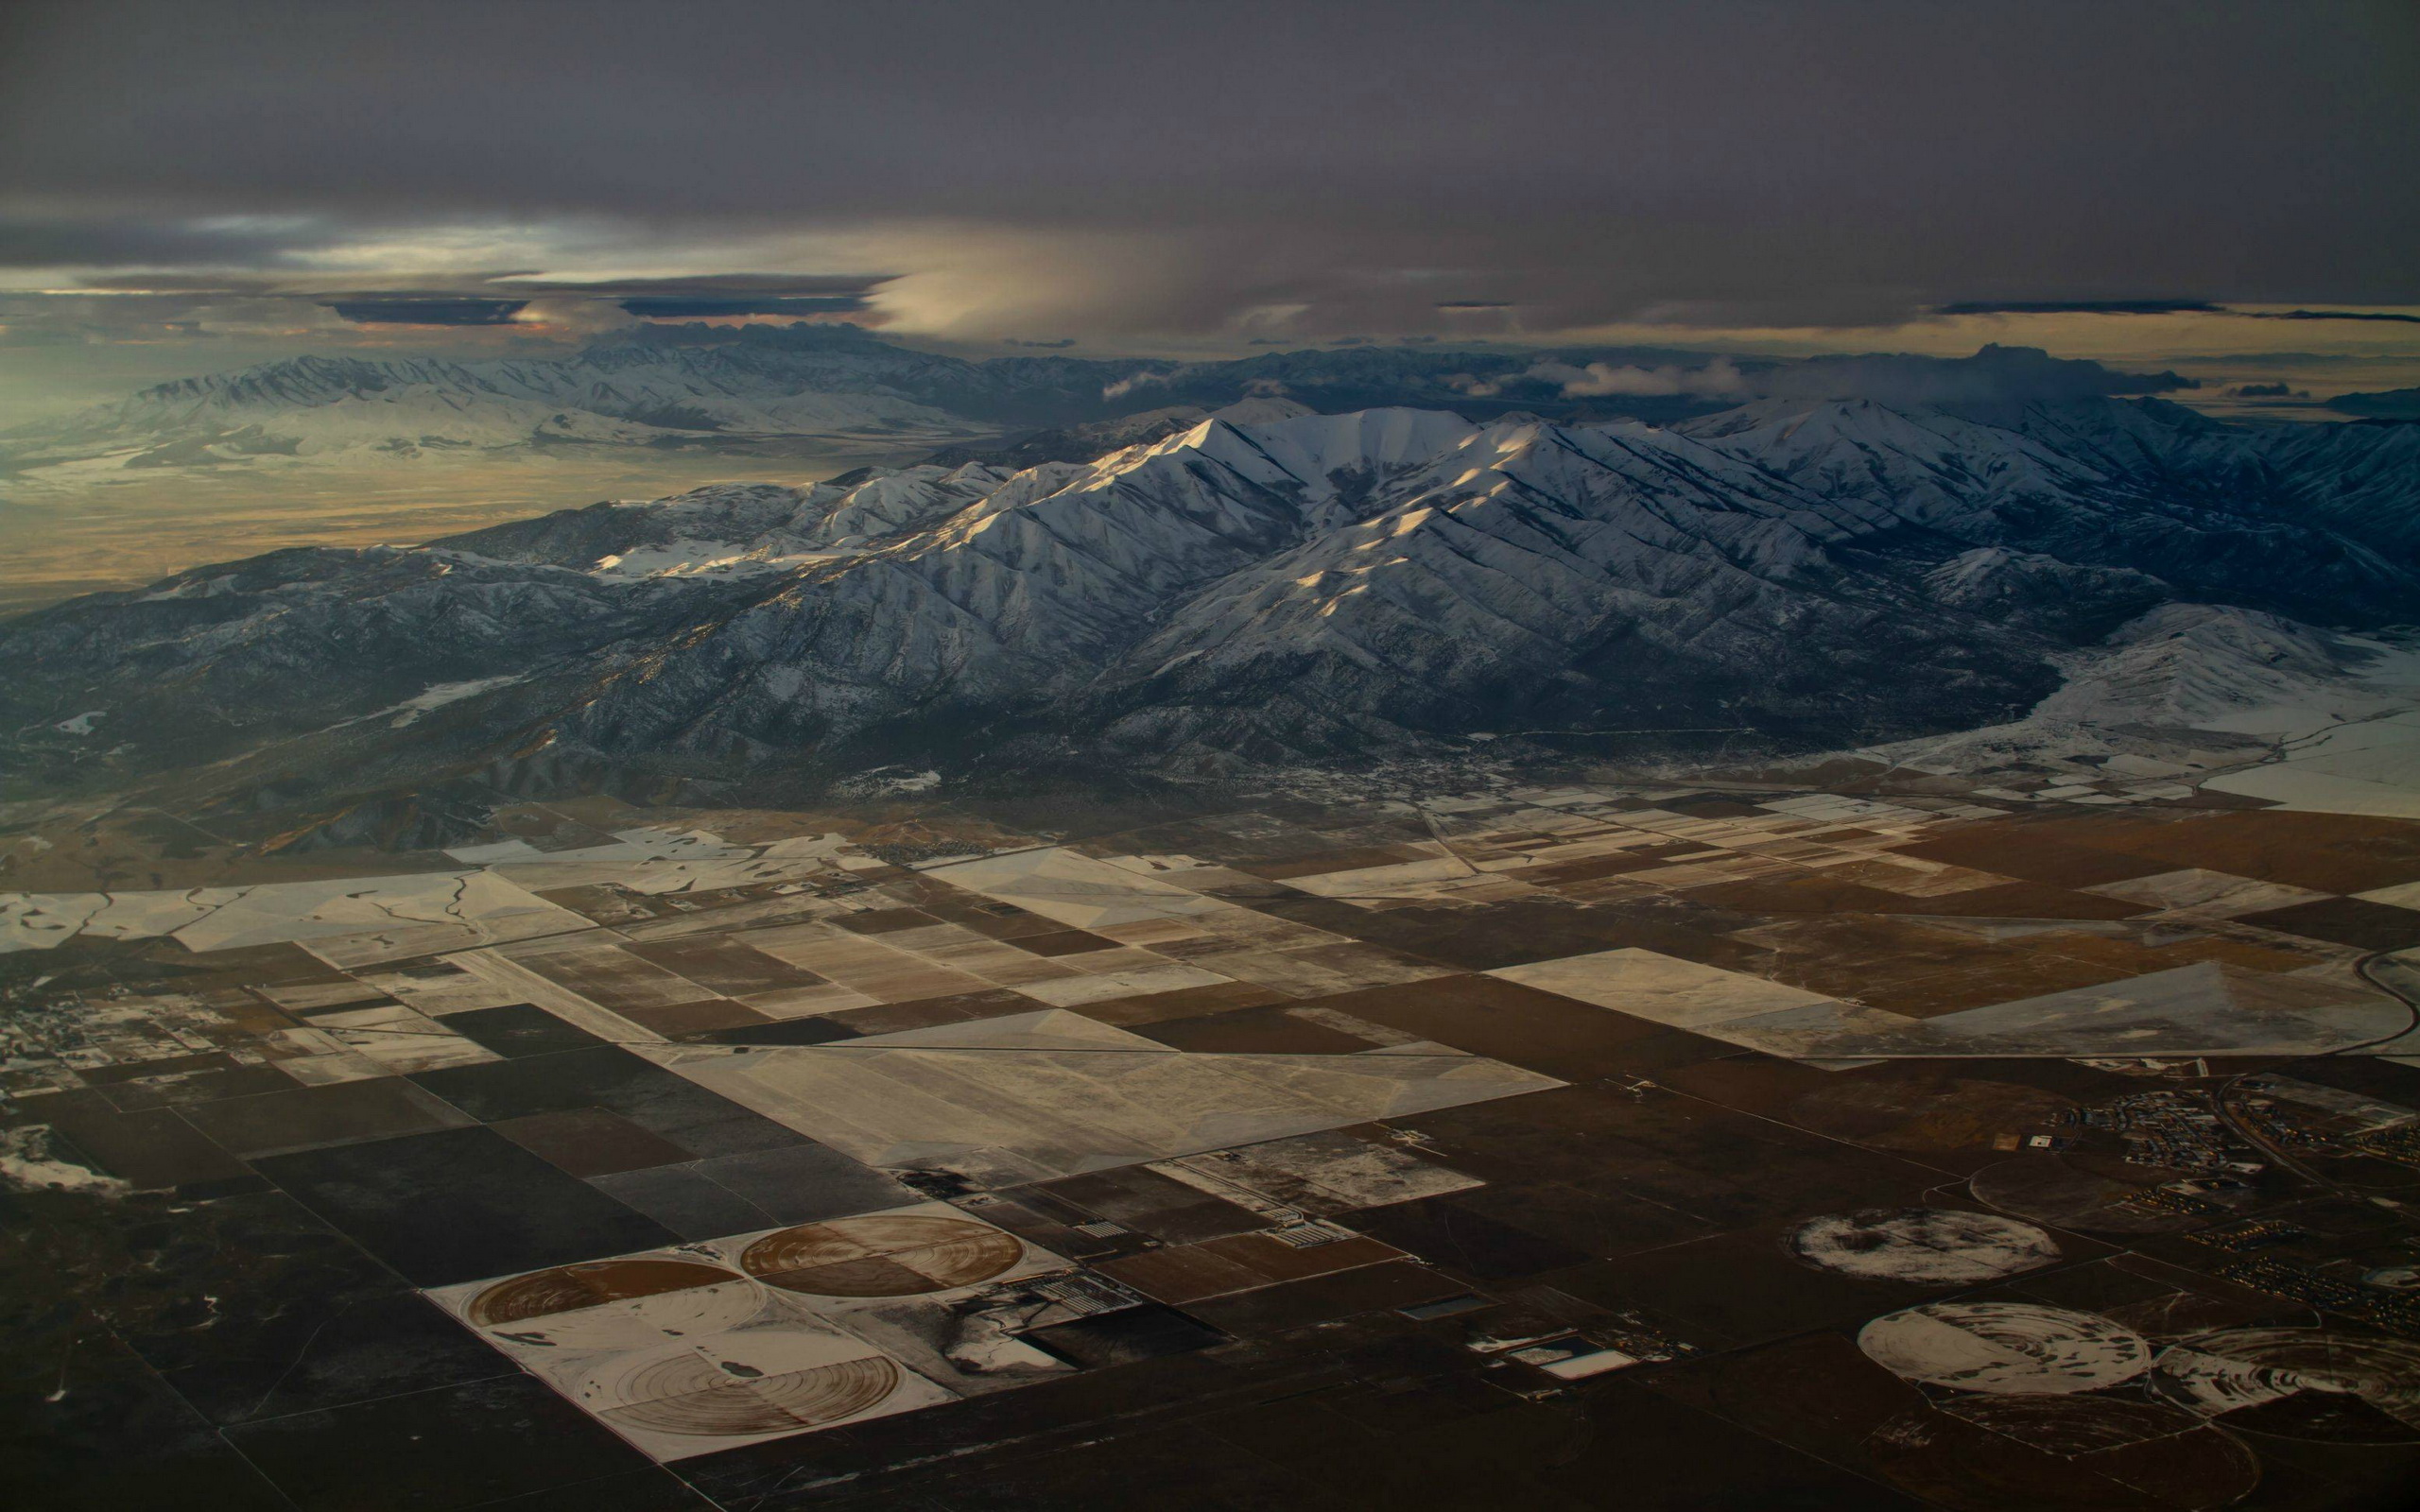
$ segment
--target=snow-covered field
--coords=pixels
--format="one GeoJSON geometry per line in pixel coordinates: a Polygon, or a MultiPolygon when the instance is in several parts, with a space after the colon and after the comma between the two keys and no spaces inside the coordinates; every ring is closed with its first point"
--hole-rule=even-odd
{"type": "Polygon", "coordinates": [[[728,846],[713,835],[641,828],[617,833],[614,845],[548,853],[516,840],[452,851],[465,869],[435,873],[171,890],[56,894],[0,894],[0,953],[51,948],[77,935],[127,940],[169,936],[197,952],[292,941],[342,968],[593,929],[592,921],[533,895],[539,890],[607,883],[647,894],[747,885],[809,875],[836,865],[831,845],[790,843],[785,854],[760,856],[756,848],[728,846]]]}

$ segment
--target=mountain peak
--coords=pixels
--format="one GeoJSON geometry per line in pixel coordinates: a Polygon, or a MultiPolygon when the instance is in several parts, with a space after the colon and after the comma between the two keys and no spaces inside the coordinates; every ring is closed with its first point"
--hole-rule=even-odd
{"type": "Polygon", "coordinates": [[[1292,399],[1273,396],[1253,396],[1213,411],[1210,417],[1236,425],[1261,424],[1315,415],[1318,411],[1292,399]]]}

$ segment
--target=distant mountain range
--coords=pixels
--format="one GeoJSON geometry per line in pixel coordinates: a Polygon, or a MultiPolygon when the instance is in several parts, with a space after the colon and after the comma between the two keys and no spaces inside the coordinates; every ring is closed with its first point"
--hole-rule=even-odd
{"type": "Polygon", "coordinates": [[[72,784],[182,773],[233,801],[276,807],[469,776],[511,792],[628,782],[810,788],[885,763],[969,771],[1116,765],[1180,770],[1464,748],[1471,735],[1687,751],[1714,732],[1750,748],[1812,751],[2016,718],[2061,685],[2060,659],[2169,604],[2223,605],[2344,629],[2409,622],[2420,601],[2420,428],[2354,425],[2238,430],[2153,399],[2025,405],[1993,422],[1867,402],[1760,401],[1663,427],[1390,408],[1324,415],[1270,404],[1200,420],[1081,461],[955,459],[801,487],[718,485],[644,506],[596,505],[406,548],[298,549],[176,575],[145,592],[91,595],[0,626],[13,765],[72,784]]]}
{"type": "Polygon", "coordinates": [[[2420,421],[2420,387],[2381,391],[2340,394],[2326,402],[2327,407],[2342,413],[2387,421],[2420,421]]]}
{"type": "Polygon", "coordinates": [[[975,360],[909,349],[851,326],[720,327],[641,327],[558,357],[471,361],[311,355],[164,384],[72,415],[0,433],[0,474],[79,485],[126,470],[350,467],[391,468],[544,453],[597,455],[632,449],[731,455],[822,455],[838,450],[889,452],[904,459],[941,446],[1085,425],[1169,407],[1216,408],[1252,397],[1290,397],[1324,413],[1389,405],[1447,408],[1478,419],[1517,411],[1564,420],[1634,418],[1669,421],[1720,409],[1753,397],[1864,397],[1967,406],[2190,387],[2173,374],[2126,374],[2023,349],[1988,348],[1973,358],[1711,359],[1703,353],[1635,348],[1546,352],[1468,351],[1419,345],[1349,346],[1210,362],[1021,355],[975,360]]]}

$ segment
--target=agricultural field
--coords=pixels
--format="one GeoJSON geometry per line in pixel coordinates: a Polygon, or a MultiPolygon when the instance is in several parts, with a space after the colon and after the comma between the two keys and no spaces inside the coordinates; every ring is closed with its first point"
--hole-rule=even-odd
{"type": "Polygon", "coordinates": [[[1133,1475],[1183,1475],[1182,1505],[1362,1505],[1369,1495],[1597,1506],[1610,1479],[1660,1506],[1749,1494],[1771,1503],[2025,1509],[2083,1484],[2111,1508],[2363,1504],[2420,1473],[2420,1242],[2401,1205],[2420,1195],[2420,1040],[2394,954],[2420,946],[2420,823],[2150,797],[2099,806],[1953,794],[1582,782],[1401,795],[1277,784],[1238,806],[980,814],[951,803],[813,815],[526,804],[451,850],[260,854],[161,815],[114,815],[18,852],[23,890],[0,902],[14,1296],[108,1287],[108,1308],[17,1317],[21,1375],[60,1371],[94,1406],[38,1452],[40,1474],[111,1455],[112,1495],[206,1485],[223,1506],[405,1505],[475,1483],[485,1505],[805,1507],[1088,1504],[1133,1475]],[[1644,1422],[1669,1451],[1644,1464],[1624,1451],[1644,1422]]]}

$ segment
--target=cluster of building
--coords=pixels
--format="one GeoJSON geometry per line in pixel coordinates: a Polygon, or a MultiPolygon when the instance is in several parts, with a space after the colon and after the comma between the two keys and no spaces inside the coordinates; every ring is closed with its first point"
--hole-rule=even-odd
{"type": "Polygon", "coordinates": [[[2115,1133],[2125,1142],[2128,1162],[2197,1173],[2257,1172],[2261,1163],[2244,1159],[2221,1120],[2201,1094],[2166,1089],[2131,1095],[2075,1112],[2073,1121],[2084,1128],[2115,1133]]]}

